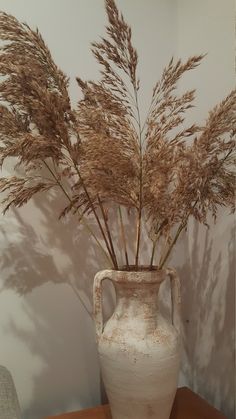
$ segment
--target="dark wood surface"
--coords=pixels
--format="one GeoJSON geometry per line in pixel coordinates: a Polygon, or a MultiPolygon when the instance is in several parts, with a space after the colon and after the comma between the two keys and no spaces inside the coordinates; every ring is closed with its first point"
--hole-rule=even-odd
{"type": "MultiPolygon", "coordinates": [[[[224,415],[214,408],[210,406],[207,402],[200,397],[189,389],[185,387],[178,389],[172,411],[170,419],[228,419],[224,415]]],[[[83,410],[82,411],[67,413],[55,416],[51,416],[44,419],[112,419],[111,416],[109,406],[105,405],[106,406],[99,406],[95,408],[83,410]]]]}

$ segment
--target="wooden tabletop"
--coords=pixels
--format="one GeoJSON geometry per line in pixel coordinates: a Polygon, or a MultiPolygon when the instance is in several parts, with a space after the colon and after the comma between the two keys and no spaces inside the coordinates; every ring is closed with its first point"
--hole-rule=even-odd
{"type": "MultiPolygon", "coordinates": [[[[214,408],[212,407],[204,400],[196,394],[186,387],[178,388],[170,419],[228,419],[224,415],[214,408]]],[[[110,412],[109,406],[105,405],[94,408],[55,416],[51,416],[44,419],[112,419],[110,412]]]]}

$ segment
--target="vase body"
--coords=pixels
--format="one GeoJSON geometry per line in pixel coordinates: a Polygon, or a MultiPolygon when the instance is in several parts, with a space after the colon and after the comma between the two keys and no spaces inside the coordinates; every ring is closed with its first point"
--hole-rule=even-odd
{"type": "Polygon", "coordinates": [[[143,271],[139,272],[111,271],[106,270],[98,273],[95,278],[94,287],[94,310],[97,334],[98,349],[102,375],[110,405],[113,419],[169,419],[177,387],[180,357],[179,308],[179,283],[178,279],[173,271],[143,271]],[[113,282],[116,292],[116,306],[113,314],[104,327],[102,319],[102,296],[101,281],[106,278],[113,282]],[[158,309],[158,293],[161,282],[166,278],[166,274],[170,274],[172,287],[172,322],[164,319],[158,309]]]}

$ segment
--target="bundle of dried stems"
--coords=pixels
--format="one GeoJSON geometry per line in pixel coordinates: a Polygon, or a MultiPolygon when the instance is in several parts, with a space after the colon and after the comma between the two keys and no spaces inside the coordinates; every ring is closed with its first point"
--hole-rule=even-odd
{"type": "Polygon", "coordinates": [[[190,91],[178,96],[175,86],[183,74],[199,65],[203,56],[193,56],[185,62],[171,60],[164,70],[161,78],[154,87],[150,105],[145,122],[141,123],[139,105],[139,80],[137,76],[138,57],[131,41],[131,30],[118,10],[113,0],[105,0],[108,22],[105,37],[98,43],[92,44],[92,51],[101,68],[101,78],[99,82],[76,80],[84,95],[76,109],[72,109],[68,93],[68,79],[56,65],[40,34],[7,13],[0,13],[1,60],[0,107],[0,149],[1,165],[8,158],[15,158],[15,176],[0,179],[0,191],[5,192],[3,201],[6,211],[12,206],[20,207],[37,193],[56,188],[64,194],[67,204],[61,216],[71,212],[77,216],[102,250],[114,269],[118,269],[125,263],[126,267],[138,270],[140,265],[140,244],[144,237],[143,223],[145,223],[152,246],[149,269],[153,268],[155,252],[159,254],[158,269],[163,267],[182,230],[186,228],[189,217],[193,216],[200,222],[206,223],[207,212],[211,212],[215,218],[219,206],[230,206],[233,210],[235,182],[233,170],[233,158],[236,115],[236,91],[232,91],[225,99],[210,112],[204,126],[193,125],[188,127],[183,123],[186,110],[192,107],[195,91],[190,91]],[[112,234],[108,209],[112,206],[117,208],[117,222],[123,243],[124,261],[118,261],[116,243],[112,234]],[[136,242],[132,255],[127,245],[127,231],[123,219],[125,209],[136,213],[136,242]],[[100,230],[97,234],[90,222],[94,218],[100,230]]]}

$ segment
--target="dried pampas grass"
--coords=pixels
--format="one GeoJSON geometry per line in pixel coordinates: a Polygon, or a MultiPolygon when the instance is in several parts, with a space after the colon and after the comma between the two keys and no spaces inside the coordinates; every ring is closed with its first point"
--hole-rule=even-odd
{"type": "Polygon", "coordinates": [[[193,56],[185,62],[171,60],[154,88],[146,120],[142,125],[139,108],[139,96],[140,82],[137,75],[138,54],[132,44],[131,30],[118,10],[114,0],[105,0],[108,21],[105,38],[92,45],[92,51],[101,68],[101,78],[98,82],[76,79],[83,95],[76,109],[72,109],[68,92],[68,78],[56,65],[40,34],[8,14],[0,12],[0,37],[2,44],[0,51],[0,101],[0,152],[1,166],[7,158],[14,158],[16,172],[14,176],[0,179],[0,191],[4,192],[4,212],[12,206],[20,207],[37,193],[58,188],[68,201],[60,217],[72,212],[91,234],[114,269],[119,269],[124,262],[129,270],[131,256],[135,261],[135,269],[139,269],[140,259],[140,247],[143,236],[142,224],[145,223],[152,246],[150,258],[150,270],[153,266],[157,245],[161,242],[158,267],[162,268],[166,262],[172,249],[191,216],[204,223],[209,212],[216,217],[219,206],[234,208],[235,176],[233,170],[234,160],[236,121],[236,91],[232,91],[225,99],[210,112],[204,126],[193,125],[186,127],[185,112],[193,106],[194,90],[178,95],[176,87],[179,80],[185,72],[192,70],[200,64],[203,56],[193,56]],[[128,233],[125,228],[123,218],[124,208],[136,213],[136,239],[134,255],[128,255],[127,244],[128,233]],[[118,261],[117,248],[109,223],[109,210],[110,206],[117,207],[117,226],[120,230],[124,253],[124,261],[118,261]],[[90,223],[92,216],[95,220],[99,229],[99,235],[95,233],[90,223]],[[17,176],[17,170],[20,166],[21,176],[17,176]]]}

